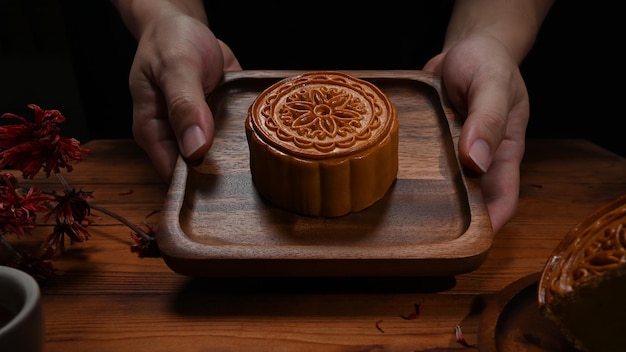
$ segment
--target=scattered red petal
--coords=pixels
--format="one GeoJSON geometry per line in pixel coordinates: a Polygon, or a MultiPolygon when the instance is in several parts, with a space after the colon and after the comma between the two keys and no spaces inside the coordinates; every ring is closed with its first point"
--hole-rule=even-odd
{"type": "Polygon", "coordinates": [[[421,304],[416,304],[418,303],[414,304],[415,311],[408,315],[409,316],[401,315],[400,316],[400,317],[406,320],[413,320],[417,318],[421,312],[421,311],[423,307],[421,304]]]}
{"type": "Polygon", "coordinates": [[[375,325],[378,330],[383,333],[384,333],[384,330],[380,327],[380,323],[381,324],[383,320],[379,320],[377,321],[376,321],[375,325]]]}
{"type": "Polygon", "coordinates": [[[146,219],[160,212],[160,210],[154,210],[145,217],[146,219]]]}
{"type": "Polygon", "coordinates": [[[456,342],[466,347],[473,348],[477,348],[476,345],[471,345],[466,341],[464,337],[460,326],[456,324],[455,328],[455,332],[456,342]]]}
{"type": "Polygon", "coordinates": [[[120,195],[130,195],[134,193],[134,190],[130,189],[132,190],[130,190],[126,192],[121,192],[120,195]]]}

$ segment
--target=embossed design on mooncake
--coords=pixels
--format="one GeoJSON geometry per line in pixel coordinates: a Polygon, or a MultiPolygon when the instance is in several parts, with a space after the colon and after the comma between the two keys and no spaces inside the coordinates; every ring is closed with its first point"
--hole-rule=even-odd
{"type": "Polygon", "coordinates": [[[379,142],[381,138],[387,134],[391,125],[389,118],[392,108],[379,90],[367,82],[358,80],[336,73],[316,73],[300,76],[287,83],[283,82],[279,87],[270,87],[252,108],[259,113],[255,115],[257,132],[261,134],[268,144],[291,154],[299,154],[315,158],[330,158],[353,153],[357,150],[367,148],[379,142]]]}
{"type": "Polygon", "coordinates": [[[626,262],[626,205],[622,205],[603,215],[578,234],[559,256],[551,257],[553,269],[549,287],[546,287],[545,300],[550,301],[554,295],[563,295],[572,291],[575,286],[583,286],[591,280],[609,271],[626,262]]]}
{"type": "Polygon", "coordinates": [[[262,91],[250,105],[245,125],[250,154],[250,169],[254,185],[261,196],[275,206],[303,215],[336,217],[363,210],[382,198],[390,188],[396,178],[398,170],[398,121],[397,110],[389,98],[373,84],[341,72],[331,71],[318,71],[301,74],[283,79],[262,91]]]}

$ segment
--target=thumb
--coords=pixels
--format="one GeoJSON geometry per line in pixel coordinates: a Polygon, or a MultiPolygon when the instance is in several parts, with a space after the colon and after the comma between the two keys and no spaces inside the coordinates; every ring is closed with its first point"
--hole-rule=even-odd
{"type": "Polygon", "coordinates": [[[213,116],[206,101],[204,91],[198,78],[191,75],[176,75],[176,79],[165,80],[163,86],[163,91],[167,107],[170,124],[173,131],[176,137],[180,152],[182,156],[188,159],[193,160],[201,158],[210,148],[213,140],[214,127],[213,116]]]}
{"type": "Polygon", "coordinates": [[[199,159],[210,149],[213,140],[214,128],[213,116],[206,102],[203,94],[196,96],[173,96],[168,102],[169,115],[170,123],[176,137],[180,151],[183,157],[192,160],[199,159]]]}
{"type": "Polygon", "coordinates": [[[423,70],[432,72],[437,74],[441,74],[442,67],[442,63],[445,56],[445,53],[440,53],[432,58],[423,66],[423,70]]]}

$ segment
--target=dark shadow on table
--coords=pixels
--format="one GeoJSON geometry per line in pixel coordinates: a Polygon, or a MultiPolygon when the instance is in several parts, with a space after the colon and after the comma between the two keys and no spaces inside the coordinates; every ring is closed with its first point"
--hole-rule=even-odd
{"type": "Polygon", "coordinates": [[[392,313],[409,315],[416,309],[415,304],[428,307],[427,295],[448,290],[455,286],[456,278],[451,277],[383,277],[313,278],[191,278],[187,283],[175,296],[172,302],[172,307],[178,314],[194,316],[234,316],[249,315],[258,317],[263,315],[282,316],[357,316],[380,315],[392,313]],[[407,298],[398,300],[399,295],[407,298]],[[400,307],[398,302],[405,302],[400,307]]]}

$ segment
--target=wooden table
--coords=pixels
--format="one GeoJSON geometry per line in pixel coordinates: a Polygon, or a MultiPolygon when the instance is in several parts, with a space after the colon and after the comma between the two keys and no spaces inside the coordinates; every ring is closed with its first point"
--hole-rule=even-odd
{"type": "MultiPolygon", "coordinates": [[[[161,258],[140,258],[130,251],[130,230],[108,217],[95,212],[97,223],[90,227],[91,239],[84,243],[74,244],[55,265],[65,273],[42,287],[46,333],[45,351],[134,351],[232,351],[251,350],[294,351],[432,351],[469,349],[456,342],[454,328],[458,323],[468,344],[476,344],[482,310],[493,295],[518,279],[541,270],[550,253],[567,231],[585,216],[626,191],[626,160],[584,140],[529,140],[522,168],[519,212],[496,237],[487,259],[481,267],[470,273],[447,278],[390,278],[198,279],[182,276],[171,271],[161,258]],[[406,320],[399,316],[415,313],[415,303],[422,308],[416,319],[406,320]]],[[[96,140],[84,145],[93,153],[66,176],[71,186],[95,193],[93,202],[125,216],[134,223],[156,224],[158,215],[149,215],[161,209],[168,187],[160,181],[142,151],[129,140],[96,140]]],[[[53,178],[40,183],[57,181],[53,178]]]]}

